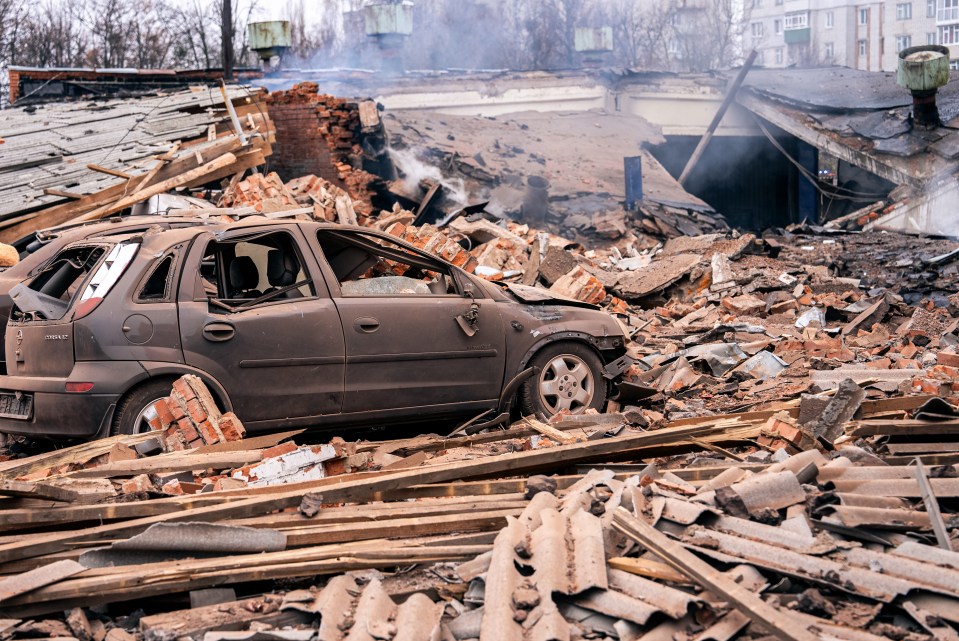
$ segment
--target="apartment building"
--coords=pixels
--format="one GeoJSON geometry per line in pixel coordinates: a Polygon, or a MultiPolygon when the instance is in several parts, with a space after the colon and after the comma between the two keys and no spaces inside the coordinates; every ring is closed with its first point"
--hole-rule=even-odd
{"type": "Polygon", "coordinates": [[[839,65],[869,71],[892,71],[896,69],[898,52],[909,47],[924,44],[955,44],[953,58],[959,58],[959,0],[877,0],[870,2],[851,2],[847,0],[750,0],[746,46],[758,49],[760,63],[769,67],[839,65]]]}

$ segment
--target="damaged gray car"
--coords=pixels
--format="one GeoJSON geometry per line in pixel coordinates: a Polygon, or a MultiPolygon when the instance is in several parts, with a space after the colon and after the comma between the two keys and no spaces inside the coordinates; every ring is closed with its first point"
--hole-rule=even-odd
{"type": "Polygon", "coordinates": [[[622,325],[608,314],[578,301],[558,299],[539,289],[493,284],[390,236],[367,229],[298,221],[266,222],[262,220],[86,239],[66,245],[42,271],[11,289],[13,307],[4,340],[8,373],[0,378],[0,432],[38,437],[84,438],[144,431],[155,400],[168,395],[173,379],[185,374],[197,374],[207,385],[223,409],[237,413],[250,431],[411,422],[427,418],[474,417],[479,424],[507,420],[511,406],[529,415],[603,408],[626,349],[622,325]]]}

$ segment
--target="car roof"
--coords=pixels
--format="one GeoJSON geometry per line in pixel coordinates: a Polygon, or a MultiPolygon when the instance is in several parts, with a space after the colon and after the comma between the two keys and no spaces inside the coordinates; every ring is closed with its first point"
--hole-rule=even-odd
{"type": "Polygon", "coordinates": [[[301,228],[305,231],[325,229],[342,231],[346,230],[379,236],[405,244],[401,239],[395,239],[386,235],[382,232],[365,227],[326,222],[280,219],[271,219],[264,217],[251,217],[236,221],[206,221],[200,224],[168,228],[160,227],[127,233],[119,233],[106,236],[102,234],[91,234],[83,238],[78,238],[64,246],[77,246],[99,242],[113,244],[136,238],[142,238],[145,247],[155,250],[161,251],[174,245],[191,240],[202,234],[218,235],[225,232],[241,232],[246,229],[257,230],[301,228]]]}

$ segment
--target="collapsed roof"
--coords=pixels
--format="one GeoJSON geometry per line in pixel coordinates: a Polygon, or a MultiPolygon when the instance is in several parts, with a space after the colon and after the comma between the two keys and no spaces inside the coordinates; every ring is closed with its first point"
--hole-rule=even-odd
{"type": "Polygon", "coordinates": [[[954,128],[959,122],[959,84],[953,80],[939,90],[937,101],[942,125],[932,130],[925,130],[912,126],[912,99],[909,92],[896,84],[895,74],[868,72],[839,67],[814,69],[752,70],[736,98],[738,103],[759,117],[820,150],[899,185],[885,200],[856,213],[867,216],[868,226],[951,236],[959,235],[953,214],[959,197],[956,187],[956,160],[959,156],[959,135],[954,128]]]}

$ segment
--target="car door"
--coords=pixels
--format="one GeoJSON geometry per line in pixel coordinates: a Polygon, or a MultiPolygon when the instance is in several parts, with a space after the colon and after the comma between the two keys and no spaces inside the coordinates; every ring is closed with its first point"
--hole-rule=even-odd
{"type": "Polygon", "coordinates": [[[415,408],[428,413],[487,406],[498,397],[503,383],[506,352],[502,321],[495,302],[476,293],[467,297],[448,264],[370,234],[356,231],[320,229],[316,235],[328,282],[343,325],[347,355],[344,412],[384,412],[390,410],[415,408]]]}
{"type": "Polygon", "coordinates": [[[340,413],[342,407],[345,354],[343,333],[338,314],[311,251],[303,251],[301,231],[294,225],[281,228],[247,229],[215,238],[209,234],[200,235],[192,246],[184,272],[178,303],[184,358],[187,364],[210,373],[224,386],[239,417],[247,423],[261,422],[266,427],[281,426],[299,419],[340,413]]]}

